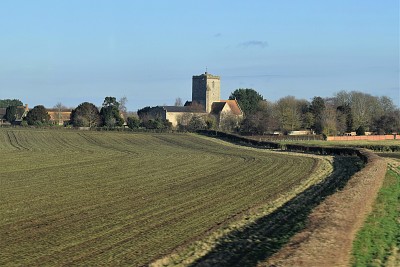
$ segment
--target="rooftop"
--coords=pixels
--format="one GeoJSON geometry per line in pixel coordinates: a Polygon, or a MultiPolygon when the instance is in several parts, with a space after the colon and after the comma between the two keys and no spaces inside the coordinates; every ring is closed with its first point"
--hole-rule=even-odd
{"type": "Polygon", "coordinates": [[[206,77],[209,78],[215,78],[220,79],[220,76],[217,76],[210,74],[206,71],[204,74],[198,75],[194,75],[193,78],[197,79],[206,77]]]}
{"type": "Polygon", "coordinates": [[[188,106],[162,106],[162,108],[169,112],[191,112],[190,107],[188,106]]]}
{"type": "Polygon", "coordinates": [[[225,105],[228,105],[234,115],[242,115],[242,112],[236,100],[222,100],[218,102],[214,102],[212,105],[212,108],[211,113],[216,114],[218,114],[224,109],[225,105]]]}

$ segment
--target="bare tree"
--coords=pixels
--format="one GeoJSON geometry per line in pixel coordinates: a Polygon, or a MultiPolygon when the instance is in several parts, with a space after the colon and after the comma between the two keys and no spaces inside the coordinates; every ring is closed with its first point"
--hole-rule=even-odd
{"type": "Polygon", "coordinates": [[[125,96],[124,96],[119,99],[119,110],[121,114],[122,114],[124,119],[128,118],[127,117],[127,109],[126,105],[128,101],[127,97],[125,96]]]}
{"type": "Polygon", "coordinates": [[[394,104],[392,99],[386,96],[382,96],[379,98],[379,102],[382,109],[384,113],[389,113],[394,112],[396,108],[395,104],[394,104]]]}
{"type": "Polygon", "coordinates": [[[178,106],[183,106],[183,103],[181,98],[179,96],[177,99],[176,97],[175,104],[173,105],[178,106]]]}
{"type": "Polygon", "coordinates": [[[367,94],[361,92],[353,91],[349,93],[351,94],[351,101],[350,105],[353,117],[353,126],[355,130],[361,126],[369,130],[369,126],[375,114],[381,114],[381,111],[379,111],[379,104],[377,98],[367,94]]]}
{"type": "Polygon", "coordinates": [[[186,126],[184,127],[188,126],[189,123],[193,116],[193,114],[191,113],[183,113],[183,114],[178,116],[177,121],[179,126],[186,126]]]}
{"type": "Polygon", "coordinates": [[[291,96],[287,96],[278,100],[275,107],[276,107],[277,117],[279,121],[280,127],[281,130],[286,132],[288,131],[292,131],[298,129],[301,125],[301,114],[299,108],[298,101],[295,97],[291,96]]]}
{"type": "Polygon", "coordinates": [[[343,106],[350,106],[351,102],[351,97],[350,93],[347,92],[343,90],[336,93],[334,99],[334,103],[336,107],[343,106]]]}
{"type": "Polygon", "coordinates": [[[59,102],[53,107],[56,111],[55,113],[55,117],[54,119],[58,125],[63,121],[62,114],[63,110],[67,109],[66,105],[65,107],[61,102],[59,102]]]}
{"type": "Polygon", "coordinates": [[[263,134],[274,131],[280,127],[275,117],[274,109],[275,105],[267,100],[263,100],[258,103],[257,110],[253,113],[247,115],[241,123],[241,127],[244,132],[250,132],[254,133],[263,134]]]}
{"type": "Polygon", "coordinates": [[[190,106],[189,105],[189,110],[193,112],[205,112],[205,107],[199,103],[197,102],[192,102],[190,106]]]}
{"type": "Polygon", "coordinates": [[[237,128],[239,125],[239,120],[238,116],[227,114],[221,114],[219,126],[219,129],[223,131],[230,132],[234,132],[237,128]]]}
{"type": "Polygon", "coordinates": [[[321,112],[322,133],[323,133],[328,136],[331,135],[337,135],[338,132],[337,127],[337,113],[336,108],[332,105],[326,105],[322,111],[321,112]]]}

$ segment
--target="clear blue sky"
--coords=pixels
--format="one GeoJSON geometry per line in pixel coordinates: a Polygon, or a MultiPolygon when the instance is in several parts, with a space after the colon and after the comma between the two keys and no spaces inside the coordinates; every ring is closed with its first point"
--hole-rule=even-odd
{"type": "Polygon", "coordinates": [[[235,1],[231,0],[207,1],[192,1],[76,0],[0,0],[0,98],[18,98],[32,106],[40,104],[51,107],[60,102],[68,106],[76,106],[86,100],[100,106],[105,96],[128,96],[128,109],[134,111],[141,107],[168,104],[173,105],[176,97],[186,100],[191,99],[191,76],[203,73],[207,66],[209,73],[221,76],[221,99],[227,99],[232,91],[238,88],[254,88],[267,99],[274,101],[284,96],[291,95],[309,100],[314,96],[328,97],[341,90],[356,90],[379,96],[388,95],[398,106],[400,101],[399,74],[399,0],[287,1],[235,1]]]}

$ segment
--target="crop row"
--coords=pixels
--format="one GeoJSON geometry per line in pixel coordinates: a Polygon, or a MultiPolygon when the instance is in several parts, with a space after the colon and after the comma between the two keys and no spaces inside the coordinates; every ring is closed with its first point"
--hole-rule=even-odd
{"type": "Polygon", "coordinates": [[[119,264],[142,265],[171,252],[175,248],[197,238],[216,225],[223,225],[232,219],[232,215],[245,211],[257,204],[272,201],[281,193],[296,187],[306,179],[316,160],[263,151],[255,151],[211,141],[192,134],[158,134],[61,131],[0,129],[0,185],[0,265],[30,265],[119,264]]]}

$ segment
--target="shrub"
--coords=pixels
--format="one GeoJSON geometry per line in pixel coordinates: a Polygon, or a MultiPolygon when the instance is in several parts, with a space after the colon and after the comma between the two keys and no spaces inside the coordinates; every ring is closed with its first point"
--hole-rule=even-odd
{"type": "Polygon", "coordinates": [[[138,129],[140,125],[140,121],[139,118],[135,117],[131,116],[133,117],[128,117],[127,120],[127,124],[130,129],[138,129]]]}
{"type": "Polygon", "coordinates": [[[357,137],[358,136],[365,135],[365,130],[364,126],[359,126],[356,130],[357,137]]]}
{"type": "Polygon", "coordinates": [[[206,124],[203,118],[202,118],[198,116],[193,116],[189,122],[188,126],[188,130],[193,132],[199,130],[205,129],[206,128],[206,124]]]}

